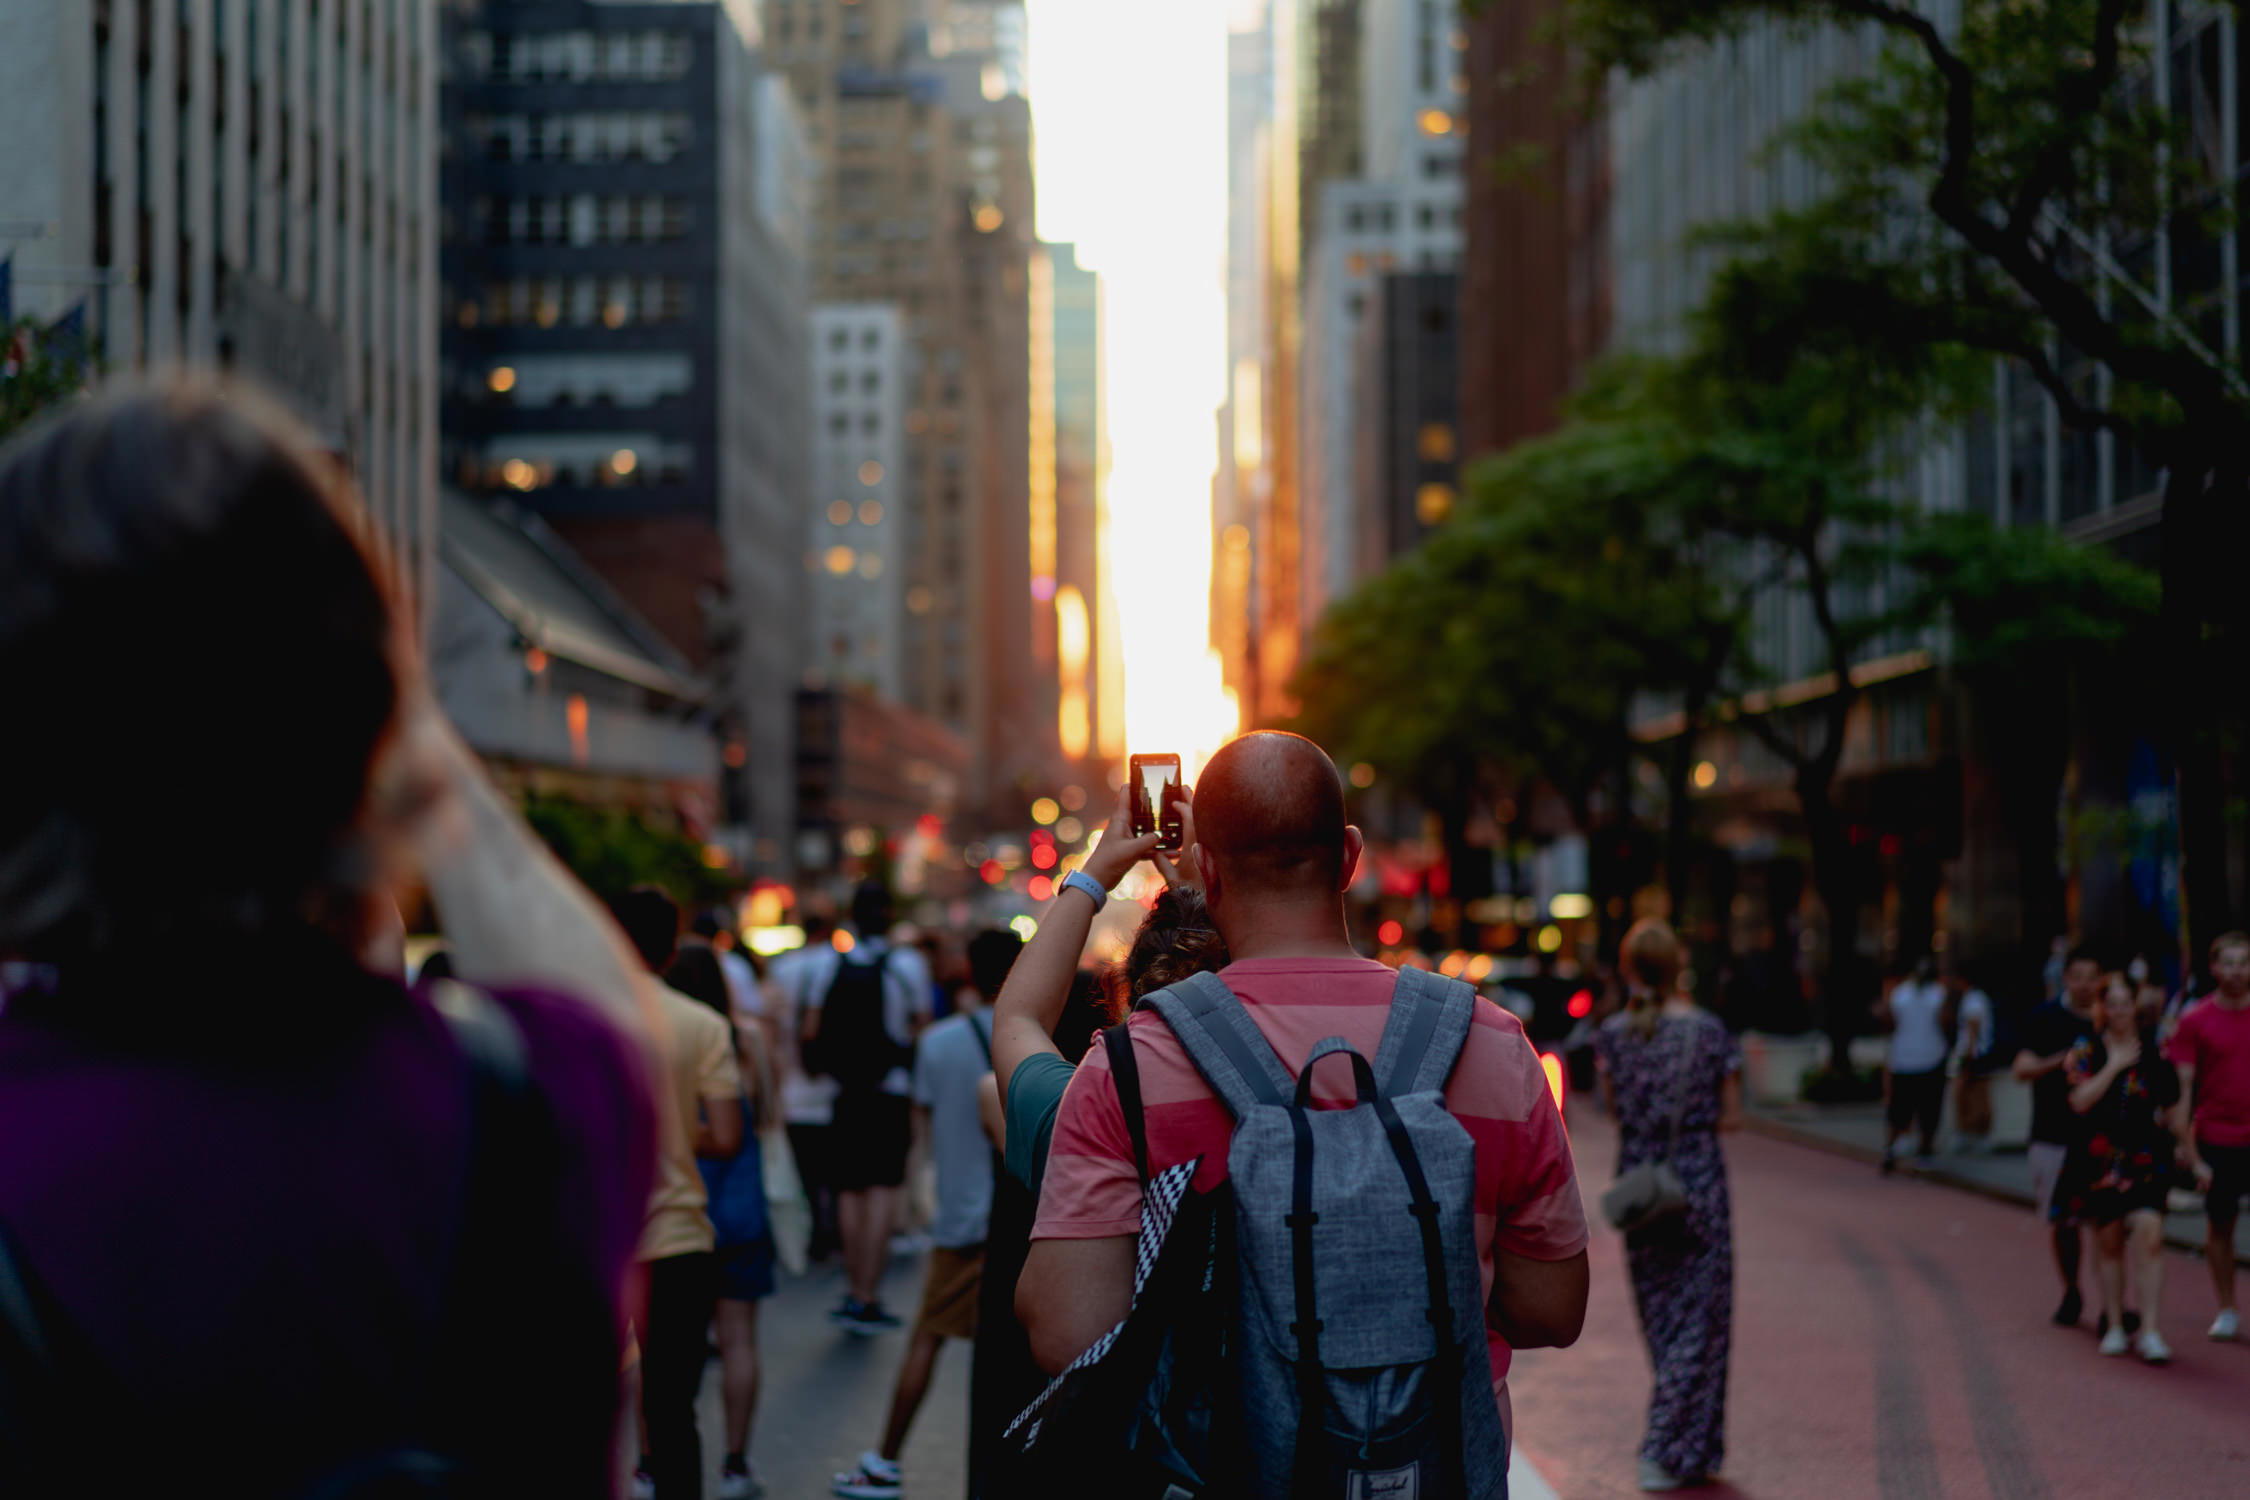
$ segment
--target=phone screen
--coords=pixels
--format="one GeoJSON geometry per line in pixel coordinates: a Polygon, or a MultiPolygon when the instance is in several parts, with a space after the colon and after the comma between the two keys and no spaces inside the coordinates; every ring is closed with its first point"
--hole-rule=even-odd
{"type": "Polygon", "coordinates": [[[1132,799],[1132,826],[1135,837],[1154,832],[1159,834],[1159,847],[1168,852],[1181,848],[1183,831],[1179,811],[1171,795],[1181,784],[1180,761],[1178,755],[1133,755],[1128,763],[1132,799]]]}

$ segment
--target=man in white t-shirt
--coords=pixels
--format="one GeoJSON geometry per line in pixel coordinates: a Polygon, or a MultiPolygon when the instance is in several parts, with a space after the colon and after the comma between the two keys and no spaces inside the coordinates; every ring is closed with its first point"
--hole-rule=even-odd
{"type": "Polygon", "coordinates": [[[922,955],[889,943],[894,911],[887,891],[867,884],[854,897],[851,920],[857,936],[850,953],[812,951],[795,977],[800,1008],[798,1036],[807,1071],[828,1076],[836,1086],[829,1137],[828,1177],[837,1192],[839,1225],[848,1290],[831,1319],[852,1333],[869,1334],[901,1326],[882,1306],[879,1297],[911,1144],[911,1050],[931,1015],[931,983],[922,955]]]}
{"type": "Polygon", "coordinates": [[[1918,1135],[1920,1160],[1933,1157],[1944,1097],[1947,1061],[1951,1048],[1947,1032],[1948,994],[1938,977],[1934,959],[1924,957],[1909,976],[1894,987],[1879,1009],[1892,1030],[1888,1064],[1887,1131],[1881,1170],[1894,1171],[1897,1146],[1911,1125],[1918,1135]]]}

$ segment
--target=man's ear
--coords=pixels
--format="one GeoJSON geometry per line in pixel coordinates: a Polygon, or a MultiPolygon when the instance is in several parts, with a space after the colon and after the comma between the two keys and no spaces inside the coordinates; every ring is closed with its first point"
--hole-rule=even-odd
{"type": "Polygon", "coordinates": [[[1364,834],[1355,826],[1347,826],[1345,833],[1340,886],[1340,890],[1349,890],[1357,878],[1358,867],[1365,850],[1364,834]]]}
{"type": "Polygon", "coordinates": [[[1214,902],[1218,894],[1219,876],[1216,862],[1208,848],[1199,842],[1192,846],[1198,882],[1204,894],[1207,906],[1214,902]]]}

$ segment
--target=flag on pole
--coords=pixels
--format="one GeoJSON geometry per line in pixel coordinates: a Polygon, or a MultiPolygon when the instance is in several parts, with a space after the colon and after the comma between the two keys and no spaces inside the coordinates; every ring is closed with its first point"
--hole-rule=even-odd
{"type": "Polygon", "coordinates": [[[86,303],[82,300],[48,327],[47,334],[47,352],[50,358],[75,368],[85,364],[89,354],[86,321],[86,303]]]}

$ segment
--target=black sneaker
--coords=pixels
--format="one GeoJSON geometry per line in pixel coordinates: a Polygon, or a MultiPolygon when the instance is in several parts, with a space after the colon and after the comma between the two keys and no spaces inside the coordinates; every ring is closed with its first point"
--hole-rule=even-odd
{"type": "Polygon", "coordinates": [[[856,1319],[845,1325],[852,1333],[866,1336],[903,1327],[902,1320],[885,1309],[879,1301],[859,1305],[856,1319]]]}
{"type": "Polygon", "coordinates": [[[865,1306],[847,1294],[828,1315],[831,1322],[837,1326],[849,1329],[857,1327],[864,1314],[865,1306]]]}
{"type": "Polygon", "coordinates": [[[2053,1316],[2052,1322],[2059,1327],[2077,1327],[2083,1311],[2083,1296],[2077,1288],[2071,1288],[2065,1295],[2053,1316]]]}

